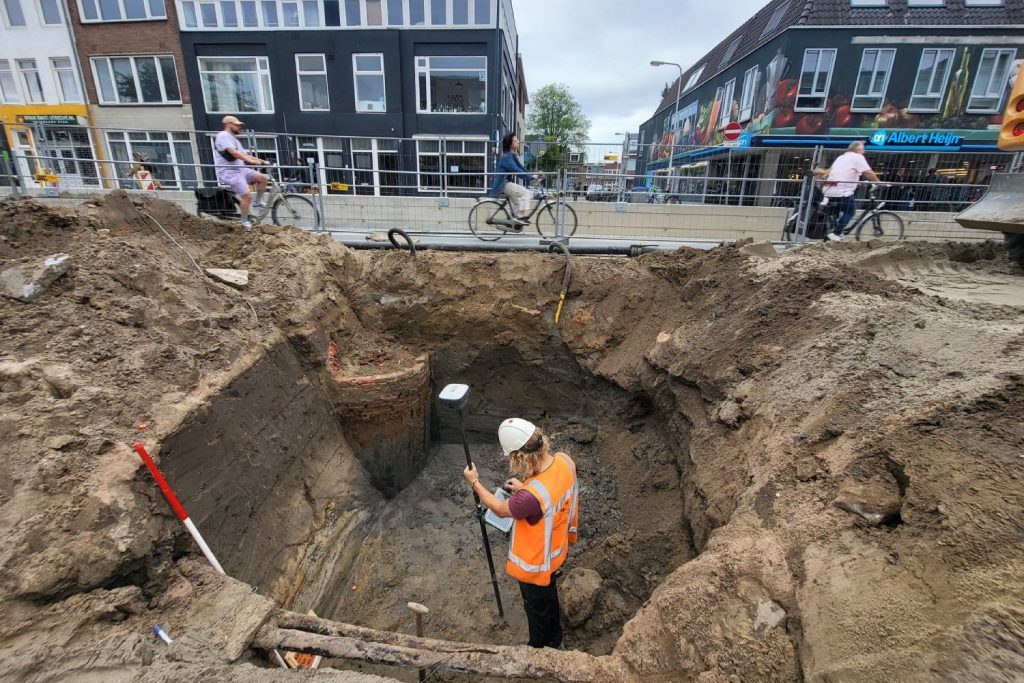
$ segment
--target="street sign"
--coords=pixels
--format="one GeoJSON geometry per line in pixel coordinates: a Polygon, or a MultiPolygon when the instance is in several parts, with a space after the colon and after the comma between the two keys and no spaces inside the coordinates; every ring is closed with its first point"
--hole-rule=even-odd
{"type": "Polygon", "coordinates": [[[742,131],[742,126],[736,122],[730,122],[723,130],[725,140],[733,141],[738,139],[742,131]]]}

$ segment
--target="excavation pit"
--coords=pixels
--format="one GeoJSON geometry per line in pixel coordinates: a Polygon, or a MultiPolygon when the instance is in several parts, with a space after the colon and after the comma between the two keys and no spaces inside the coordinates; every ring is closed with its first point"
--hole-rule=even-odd
{"type": "Polygon", "coordinates": [[[694,555],[687,521],[684,517],[681,473],[672,456],[687,434],[669,432],[651,402],[591,376],[561,347],[528,362],[508,347],[474,348],[470,357],[460,345],[435,347],[432,355],[414,354],[391,343],[371,350],[329,340],[322,368],[301,355],[316,344],[280,344],[188,419],[161,447],[161,461],[228,573],[295,611],[382,630],[409,631],[408,601],[423,603],[431,609],[425,626],[433,638],[519,645],[528,639],[518,584],[504,572],[509,536],[487,526],[507,621],[498,617],[471,493],[462,476],[465,459],[454,411],[434,402],[439,385],[451,380],[471,385],[471,401],[465,413],[472,457],[491,490],[512,475],[496,441],[496,428],[504,417],[522,416],[545,428],[555,449],[570,453],[578,466],[583,533],[561,575],[567,647],[600,655],[610,653],[623,627],[666,575],[694,555]]]}

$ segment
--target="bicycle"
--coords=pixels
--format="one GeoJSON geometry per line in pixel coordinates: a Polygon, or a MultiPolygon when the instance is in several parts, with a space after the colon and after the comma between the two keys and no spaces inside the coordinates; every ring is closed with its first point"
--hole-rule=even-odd
{"type": "MultiPolygon", "coordinates": [[[[872,235],[864,239],[885,240],[883,239],[904,240],[904,224],[902,218],[894,212],[884,209],[886,202],[878,200],[876,194],[879,184],[869,184],[867,194],[868,204],[857,218],[842,231],[844,236],[853,233],[855,241],[860,241],[864,227],[870,224],[872,229],[872,235]]],[[[833,212],[830,218],[828,234],[832,233],[835,223],[838,219],[838,215],[833,212]]]]}
{"type": "MultiPolygon", "coordinates": [[[[268,186],[265,195],[265,207],[250,207],[249,221],[255,226],[260,225],[269,215],[274,225],[281,226],[288,225],[308,230],[318,230],[320,226],[320,216],[315,204],[310,198],[302,194],[284,191],[270,172],[269,167],[264,166],[259,169],[268,177],[268,186]]],[[[223,218],[233,214],[237,215],[239,200],[229,188],[218,187],[216,188],[199,188],[194,191],[198,204],[197,213],[206,213],[223,218]]]]}
{"type": "Polygon", "coordinates": [[[680,204],[679,196],[664,191],[656,186],[652,186],[652,188],[648,191],[647,204],[680,204]]]}
{"type": "MultiPolygon", "coordinates": [[[[509,233],[522,234],[525,227],[537,215],[535,226],[541,237],[552,237],[556,234],[558,203],[551,200],[552,196],[557,197],[562,194],[541,187],[534,187],[534,197],[537,201],[528,215],[524,217],[525,223],[515,221],[509,209],[510,201],[507,197],[499,199],[488,198],[479,200],[469,213],[468,219],[470,231],[479,239],[486,241],[494,241],[509,233]]],[[[571,236],[576,232],[578,221],[575,210],[568,204],[564,202],[565,236],[571,236]]]]}
{"type": "MultiPolygon", "coordinates": [[[[864,228],[870,224],[872,229],[872,235],[864,239],[881,239],[904,240],[904,224],[900,215],[885,209],[885,201],[879,201],[876,195],[878,185],[870,184],[868,191],[868,206],[844,229],[843,236],[853,233],[856,241],[860,241],[864,228]]],[[[833,234],[839,213],[823,202],[811,208],[806,226],[802,216],[798,216],[798,207],[792,207],[783,227],[782,241],[791,241],[798,234],[803,234],[811,239],[820,239],[811,234],[818,232],[814,228],[824,226],[821,239],[827,239],[829,234],[833,234]]]]}

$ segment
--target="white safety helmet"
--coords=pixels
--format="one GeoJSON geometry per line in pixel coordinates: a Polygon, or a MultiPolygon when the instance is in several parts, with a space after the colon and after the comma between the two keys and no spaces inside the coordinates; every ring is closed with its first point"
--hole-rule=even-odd
{"type": "Polygon", "coordinates": [[[537,428],[530,422],[520,418],[509,418],[502,423],[498,430],[498,435],[499,441],[505,456],[508,457],[511,452],[516,451],[523,447],[530,439],[537,428]]]}

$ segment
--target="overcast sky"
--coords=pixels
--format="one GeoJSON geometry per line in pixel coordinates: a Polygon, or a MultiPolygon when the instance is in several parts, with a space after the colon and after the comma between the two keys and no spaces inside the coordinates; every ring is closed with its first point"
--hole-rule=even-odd
{"type": "Polygon", "coordinates": [[[769,1],[758,0],[513,0],[528,89],[531,93],[548,83],[561,82],[568,86],[592,122],[591,142],[610,143],[622,140],[614,132],[636,132],[640,124],[654,114],[664,84],[674,82],[679,72],[672,66],[653,67],[648,64],[654,59],[679,63],[686,69],[769,1]]]}

